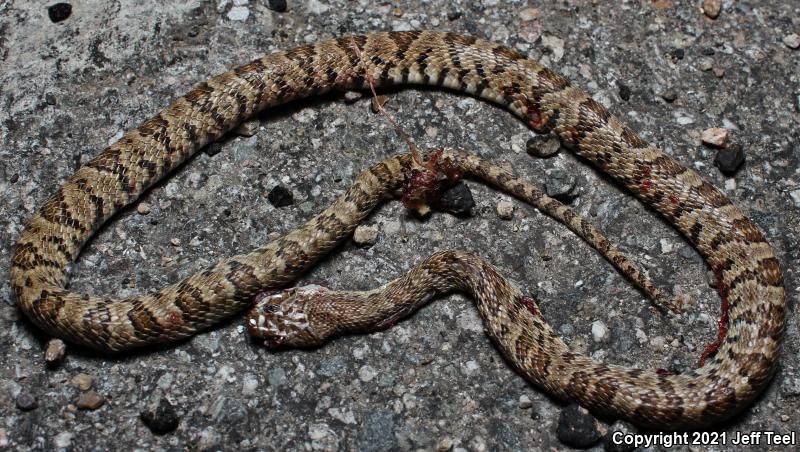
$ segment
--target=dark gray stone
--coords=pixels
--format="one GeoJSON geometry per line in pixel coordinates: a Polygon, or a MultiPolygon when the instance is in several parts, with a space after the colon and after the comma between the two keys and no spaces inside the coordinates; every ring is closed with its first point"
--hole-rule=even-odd
{"type": "Polygon", "coordinates": [[[442,195],[435,203],[434,207],[442,211],[457,215],[468,215],[475,204],[472,194],[468,186],[464,183],[460,183],[445,191],[442,195]]]}
{"type": "Polygon", "coordinates": [[[697,257],[697,253],[696,252],[691,246],[685,245],[679,247],[678,254],[683,258],[689,260],[689,259],[693,259],[697,257]]]}
{"type": "Polygon", "coordinates": [[[731,147],[718,150],[714,160],[714,163],[724,175],[734,175],[745,161],[745,154],[742,147],[734,144],[731,147]]]}
{"type": "Polygon", "coordinates": [[[393,414],[388,411],[372,411],[367,413],[360,426],[358,437],[358,449],[367,452],[375,452],[388,450],[392,450],[396,445],[396,440],[394,434],[395,427],[393,414]]]}
{"type": "Polygon", "coordinates": [[[271,369],[267,373],[267,379],[270,385],[274,387],[279,387],[285,385],[287,380],[286,374],[285,370],[281,367],[276,367],[271,369]]]}
{"type": "Polygon", "coordinates": [[[576,177],[567,171],[559,169],[554,169],[546,176],[545,189],[547,195],[560,201],[566,204],[568,204],[578,196],[576,189],[577,186],[576,177]]]}
{"type": "Polygon", "coordinates": [[[616,321],[612,324],[611,333],[614,351],[615,350],[619,352],[626,353],[630,351],[636,342],[635,329],[621,322],[616,321]]]}
{"type": "Polygon", "coordinates": [[[270,190],[268,195],[268,199],[274,206],[279,208],[288,206],[294,204],[294,199],[291,191],[284,187],[279,185],[270,190]]]}
{"type": "Polygon", "coordinates": [[[527,140],[526,145],[526,151],[531,155],[544,158],[553,156],[559,151],[561,146],[559,141],[557,138],[550,136],[537,136],[527,140]]]}
{"type": "Polygon", "coordinates": [[[38,406],[38,402],[35,396],[27,392],[22,391],[18,394],[15,400],[17,408],[23,411],[30,411],[36,409],[38,406]]]}
{"type": "Polygon", "coordinates": [[[582,448],[588,448],[602,439],[603,435],[599,427],[596,419],[586,410],[576,404],[569,404],[560,414],[557,427],[557,438],[564,444],[571,447],[582,448]]]}
{"type": "Polygon", "coordinates": [[[341,375],[348,369],[348,365],[344,357],[336,355],[336,356],[326,357],[322,359],[317,370],[319,374],[329,378],[341,375]]]}
{"type": "Polygon", "coordinates": [[[157,403],[151,405],[144,411],[140,412],[140,417],[144,424],[155,434],[165,434],[173,431],[178,427],[180,419],[173,405],[164,397],[159,397],[157,403]]]}
{"type": "Polygon", "coordinates": [[[684,59],[685,53],[684,49],[678,48],[679,49],[674,49],[668,53],[670,54],[670,55],[673,59],[679,61],[684,59]]]}
{"type": "Polygon", "coordinates": [[[65,20],[70,17],[72,10],[72,5],[68,3],[57,3],[48,7],[48,15],[50,19],[53,23],[57,23],[65,20]]]}
{"type": "Polygon", "coordinates": [[[800,396],[800,377],[793,375],[788,375],[783,378],[781,385],[781,391],[785,396],[790,397],[796,397],[800,396]]]}
{"type": "Polygon", "coordinates": [[[285,0],[268,0],[268,5],[269,9],[270,9],[277,12],[286,12],[287,10],[287,1],[285,0]]]}
{"type": "Polygon", "coordinates": [[[672,89],[668,89],[661,94],[662,99],[670,103],[674,102],[678,97],[678,93],[676,90],[672,89]]]}
{"type": "Polygon", "coordinates": [[[234,425],[243,420],[247,415],[247,408],[238,400],[230,397],[220,396],[212,405],[210,409],[210,413],[214,421],[228,425],[234,425]]]}
{"type": "Polygon", "coordinates": [[[448,11],[447,16],[448,20],[452,22],[458,19],[462,16],[462,11],[456,8],[452,8],[448,11]]]}
{"type": "Polygon", "coordinates": [[[630,100],[631,94],[631,90],[629,86],[628,86],[622,82],[618,81],[617,83],[619,96],[623,101],[627,101],[630,100]]]}

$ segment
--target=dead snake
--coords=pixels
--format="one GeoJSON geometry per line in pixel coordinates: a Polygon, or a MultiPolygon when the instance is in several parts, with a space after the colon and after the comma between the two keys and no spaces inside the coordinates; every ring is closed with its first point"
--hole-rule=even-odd
{"type": "Polygon", "coordinates": [[[750,403],[774,374],[784,329],[785,297],[780,263],[758,227],[724,195],[694,172],[645,142],[598,103],[561,76],[509,48],[469,36],[436,32],[391,32],[329,40],[269,55],[205,81],[81,167],[34,215],[20,237],[12,256],[11,281],[18,305],[30,319],[47,332],[76,343],[111,352],[183,338],[245,308],[263,288],[285,285],[349,232],[346,224],[357,223],[377,195],[370,194],[401,183],[393,177],[404,169],[378,165],[364,180],[355,184],[337,203],[303,228],[263,248],[230,259],[153,294],[122,300],[78,294],[67,290],[66,268],[76,259],[83,244],[110,217],[201,148],[260,110],[327,91],[366,88],[370,79],[378,86],[418,84],[446,87],[478,96],[505,106],[539,132],[554,131],[562,143],[615,179],[660,213],[692,242],[717,276],[718,289],[728,313],[727,332],[718,352],[697,369],[674,376],[598,363],[566,350],[558,337],[525,306],[514,313],[530,325],[519,327],[505,304],[486,308],[487,325],[531,331],[506,354],[526,376],[552,393],[596,410],[649,426],[698,428],[728,418],[750,403]]]}

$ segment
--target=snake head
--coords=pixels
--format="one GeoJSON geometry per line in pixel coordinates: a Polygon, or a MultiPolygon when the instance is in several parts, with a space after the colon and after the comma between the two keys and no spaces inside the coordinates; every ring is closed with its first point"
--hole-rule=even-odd
{"type": "Polygon", "coordinates": [[[311,307],[313,300],[328,292],[328,288],[315,284],[282,290],[263,292],[256,297],[254,305],[248,313],[245,320],[247,329],[252,336],[263,339],[265,344],[268,348],[275,349],[293,347],[312,347],[321,345],[333,333],[332,328],[326,328],[325,322],[315,322],[311,320],[311,307]]]}

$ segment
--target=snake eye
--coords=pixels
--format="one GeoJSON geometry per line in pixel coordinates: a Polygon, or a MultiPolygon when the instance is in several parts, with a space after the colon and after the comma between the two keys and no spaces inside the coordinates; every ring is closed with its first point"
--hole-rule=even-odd
{"type": "Polygon", "coordinates": [[[264,306],[264,310],[269,313],[275,313],[279,311],[280,309],[280,305],[274,304],[268,304],[264,306]]]}

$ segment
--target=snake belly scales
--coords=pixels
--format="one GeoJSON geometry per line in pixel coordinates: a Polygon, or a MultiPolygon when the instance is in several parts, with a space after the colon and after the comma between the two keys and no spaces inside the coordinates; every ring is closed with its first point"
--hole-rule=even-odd
{"type": "Polygon", "coordinates": [[[511,342],[507,357],[529,379],[550,392],[602,414],[625,418],[641,425],[665,428],[698,428],[724,420],[748,405],[762,390],[775,372],[785,323],[785,294],[779,261],[757,225],[719,191],[694,172],[646,142],[593,99],[559,75],[515,51],[489,41],[451,33],[418,31],[380,33],[329,40],[271,54],[213,78],[199,85],[85,164],[39,209],[22,233],[12,256],[11,282],[19,308],[47,333],[109,353],[184,338],[251,305],[254,296],[266,288],[284,286],[348,233],[344,224],[356,223],[366,215],[362,210],[379,197],[372,192],[397,186],[400,169],[380,164],[319,217],[285,237],[253,252],[237,256],[152,294],[123,300],[72,293],[67,288],[67,268],[77,257],[82,246],[105,221],[197,151],[263,109],[331,90],[364,89],[372,82],[378,86],[419,84],[446,87],[503,105],[538,132],[554,131],[563,144],[632,191],[640,200],[657,211],[690,240],[716,275],[718,290],[728,314],[727,333],[719,349],[702,367],[674,375],[601,363],[569,351],[560,338],[529,309],[520,310],[520,319],[490,316],[484,322],[501,335],[492,339],[501,344],[522,329],[513,322],[525,322],[540,329],[511,342]]]}

